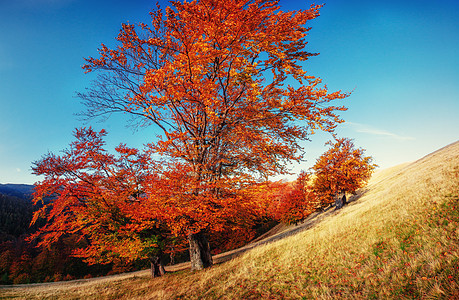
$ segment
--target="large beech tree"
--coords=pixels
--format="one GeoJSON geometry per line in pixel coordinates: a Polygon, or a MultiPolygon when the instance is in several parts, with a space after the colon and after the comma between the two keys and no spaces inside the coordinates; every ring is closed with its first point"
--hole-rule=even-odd
{"type": "Polygon", "coordinates": [[[334,141],[329,141],[325,144],[331,147],[318,158],[315,164],[312,168],[315,172],[314,189],[321,201],[322,205],[327,205],[334,202],[338,203],[337,207],[339,208],[346,203],[346,192],[351,193],[355,193],[357,189],[363,187],[370,178],[373,171],[378,165],[372,163],[372,157],[364,155],[366,150],[360,148],[356,148],[352,140],[348,138],[339,138],[334,141]]]}
{"type": "Polygon", "coordinates": [[[205,215],[232,219],[233,215],[223,212],[241,197],[232,193],[255,179],[286,172],[286,162],[302,160],[303,150],[299,142],[308,139],[308,135],[319,129],[331,132],[340,121],[338,113],[346,108],[330,104],[333,100],[345,98],[347,94],[340,92],[330,92],[320,79],[307,74],[300,64],[316,54],[306,51],[307,22],[319,16],[320,6],[311,6],[310,9],[285,12],[281,11],[277,1],[261,0],[201,0],[183,3],[175,1],[163,11],[160,7],[151,12],[151,24],[124,24],[117,38],[118,45],[112,49],[102,44],[98,57],[88,57],[83,68],[98,75],[92,86],[78,95],[87,108],[84,114],[87,118],[104,117],[116,112],[129,114],[134,125],[143,126],[154,125],[160,130],[158,139],[150,150],[169,158],[186,170],[187,190],[181,206],[190,211],[197,202],[202,202],[202,211],[187,212],[180,230],[187,232],[191,254],[192,270],[210,266],[212,262],[206,237],[213,229],[200,221],[205,215]]]}

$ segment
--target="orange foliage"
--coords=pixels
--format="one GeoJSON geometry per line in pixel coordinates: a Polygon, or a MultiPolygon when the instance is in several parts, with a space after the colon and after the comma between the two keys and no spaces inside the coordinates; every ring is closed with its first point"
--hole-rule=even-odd
{"type": "MultiPolygon", "coordinates": [[[[221,180],[210,183],[199,181],[193,175],[192,168],[187,165],[177,162],[166,164],[165,161],[162,165],[161,175],[149,179],[144,186],[144,191],[148,195],[144,200],[139,202],[135,209],[139,224],[151,217],[150,213],[152,209],[168,227],[173,235],[184,237],[191,233],[206,232],[210,233],[227,232],[231,230],[246,230],[253,226],[256,219],[259,215],[256,199],[244,191],[244,187],[236,187],[232,180],[221,180]]],[[[237,243],[237,241],[232,241],[228,236],[227,243],[237,243]]]]}
{"type": "Polygon", "coordinates": [[[263,198],[266,214],[273,219],[280,222],[288,224],[295,224],[303,220],[317,209],[318,205],[316,197],[311,185],[310,174],[303,171],[294,182],[283,182],[285,181],[269,182],[263,185],[259,194],[261,198],[263,198]]]}
{"type": "Polygon", "coordinates": [[[138,206],[137,197],[141,197],[140,192],[145,180],[153,176],[154,166],[147,153],[121,145],[116,148],[117,156],[109,154],[104,148],[103,138],[106,134],[104,130],[98,132],[84,128],[75,131],[76,141],[72,142],[69,149],[65,150],[60,157],[50,153],[37,162],[33,168],[34,174],[46,176],[43,180],[35,185],[34,202],[43,202],[43,207],[34,214],[33,223],[40,217],[45,217],[47,222],[32,238],[40,238],[39,245],[44,246],[57,241],[66,234],[78,234],[80,238],[90,242],[87,247],[75,250],[74,255],[84,257],[91,263],[105,263],[117,261],[129,261],[148,257],[160,249],[164,240],[168,237],[162,223],[153,214],[147,222],[136,224],[136,217],[132,215],[133,207],[138,206]]]}
{"type": "Polygon", "coordinates": [[[347,192],[354,193],[358,189],[364,186],[370,177],[373,171],[378,166],[372,163],[372,157],[364,156],[365,149],[360,148],[356,148],[352,140],[348,138],[339,138],[334,143],[330,141],[325,144],[332,147],[319,157],[316,163],[312,168],[315,172],[314,188],[323,206],[333,203],[338,194],[347,192]]]}
{"type": "Polygon", "coordinates": [[[347,94],[336,92],[329,93],[326,86],[321,86],[321,80],[305,73],[299,63],[315,55],[306,51],[307,22],[319,15],[320,6],[312,6],[308,11],[280,12],[276,1],[259,0],[233,1],[203,0],[183,3],[175,2],[164,12],[159,8],[151,13],[152,25],[123,25],[118,38],[119,45],[115,50],[102,45],[99,58],[88,57],[84,69],[88,72],[98,71],[101,75],[89,91],[78,95],[88,107],[87,116],[94,117],[119,111],[131,114],[142,125],[155,124],[162,132],[159,142],[152,148],[158,153],[185,161],[198,181],[208,182],[231,177],[236,182],[257,175],[266,176],[284,172],[286,161],[300,161],[303,151],[297,140],[304,140],[317,129],[332,131],[340,120],[336,112],[346,108],[329,105],[332,100],[345,98],[347,94]],[[283,86],[288,78],[293,79],[292,85],[283,86]]]}

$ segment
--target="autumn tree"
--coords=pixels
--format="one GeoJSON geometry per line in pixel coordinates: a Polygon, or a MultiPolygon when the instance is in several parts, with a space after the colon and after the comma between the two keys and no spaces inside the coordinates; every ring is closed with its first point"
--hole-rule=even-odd
{"type": "Polygon", "coordinates": [[[301,160],[303,153],[300,143],[316,130],[332,131],[340,120],[338,113],[346,108],[331,105],[332,100],[345,98],[347,94],[340,92],[330,92],[320,79],[306,73],[301,64],[316,54],[307,51],[308,22],[318,16],[321,6],[315,5],[306,10],[282,12],[277,1],[263,0],[201,0],[183,3],[175,1],[163,11],[159,6],[151,14],[151,24],[124,24],[117,38],[118,45],[112,49],[103,44],[99,50],[100,57],[88,57],[84,66],[85,72],[95,72],[99,75],[90,88],[78,95],[87,108],[83,115],[87,118],[106,117],[115,112],[130,114],[133,125],[142,126],[154,125],[160,131],[158,140],[151,149],[157,153],[186,166],[189,180],[193,185],[182,205],[192,205],[198,201],[204,201],[208,209],[188,215],[186,225],[191,254],[192,269],[199,269],[212,264],[207,238],[212,226],[195,225],[206,215],[219,213],[233,197],[228,187],[240,189],[243,185],[268,176],[286,172],[286,162],[301,160]]]}
{"type": "Polygon", "coordinates": [[[301,172],[296,180],[291,182],[281,181],[263,183],[259,189],[258,196],[259,197],[263,198],[267,215],[277,221],[287,224],[296,224],[306,218],[318,208],[319,208],[319,203],[312,185],[311,174],[306,172],[301,172]]]}
{"type": "Polygon", "coordinates": [[[60,155],[49,153],[35,163],[32,169],[34,174],[44,176],[44,179],[35,185],[34,204],[41,202],[41,208],[34,213],[32,224],[41,218],[46,219],[47,223],[29,238],[39,240],[38,246],[48,247],[71,235],[77,235],[84,246],[73,250],[73,255],[84,258],[89,264],[103,263],[131,262],[140,259],[150,259],[153,276],[162,275],[164,271],[159,259],[167,241],[171,236],[165,223],[150,211],[149,219],[145,219],[139,214],[140,202],[145,181],[152,181],[151,177],[157,177],[155,165],[149,158],[148,152],[142,152],[122,144],[116,148],[116,155],[111,154],[106,150],[103,138],[106,134],[104,130],[97,132],[91,128],[75,130],[76,140],[60,155]]]}
{"type": "Polygon", "coordinates": [[[325,144],[332,147],[319,157],[312,168],[315,172],[314,189],[321,200],[323,206],[336,202],[338,209],[346,204],[346,193],[355,193],[357,189],[363,187],[369,179],[373,171],[378,166],[372,163],[372,157],[364,155],[365,150],[361,148],[356,148],[352,140],[348,138],[339,138],[334,141],[329,141],[325,144]]]}

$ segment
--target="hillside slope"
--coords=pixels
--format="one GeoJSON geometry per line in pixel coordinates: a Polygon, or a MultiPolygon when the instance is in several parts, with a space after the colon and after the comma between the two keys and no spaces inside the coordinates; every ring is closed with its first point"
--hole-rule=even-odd
{"type": "Polygon", "coordinates": [[[376,173],[367,186],[349,205],[318,220],[309,229],[265,245],[255,248],[236,258],[207,270],[196,272],[183,271],[152,280],[143,273],[136,273],[135,277],[47,285],[0,289],[1,296],[34,299],[58,298],[73,299],[85,298],[108,299],[337,299],[379,299],[422,298],[459,299],[459,141],[416,161],[376,173]]]}

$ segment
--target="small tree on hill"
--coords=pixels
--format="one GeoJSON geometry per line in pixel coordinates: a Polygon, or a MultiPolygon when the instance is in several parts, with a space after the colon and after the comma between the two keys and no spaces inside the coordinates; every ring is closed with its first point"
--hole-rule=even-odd
{"type": "Polygon", "coordinates": [[[372,157],[364,156],[364,149],[360,148],[356,148],[352,140],[348,138],[341,138],[334,141],[328,141],[325,145],[331,145],[330,149],[320,156],[315,164],[312,168],[315,172],[314,188],[323,206],[336,202],[338,208],[342,207],[346,202],[346,193],[355,193],[356,190],[364,186],[370,177],[373,171],[378,166],[372,163],[372,157]]]}
{"type": "Polygon", "coordinates": [[[299,142],[318,129],[332,132],[340,120],[337,113],[346,108],[329,105],[331,101],[348,97],[345,93],[328,91],[319,78],[307,74],[299,64],[315,54],[306,51],[307,22],[319,16],[320,6],[313,6],[309,9],[290,12],[279,11],[278,1],[264,0],[200,0],[189,2],[173,1],[164,13],[159,7],[151,13],[151,26],[141,23],[139,27],[124,24],[117,39],[120,44],[113,50],[102,44],[99,58],[88,58],[84,69],[88,72],[98,72],[98,77],[91,88],[79,95],[88,108],[86,115],[89,118],[109,115],[114,112],[128,113],[140,125],[155,125],[161,133],[160,141],[150,149],[175,161],[187,172],[183,177],[188,183],[186,193],[173,199],[181,199],[180,207],[187,213],[175,224],[182,224],[180,231],[187,232],[190,248],[192,270],[212,265],[210,250],[206,237],[214,229],[213,223],[202,220],[224,218],[231,221],[241,199],[239,191],[246,184],[268,176],[286,172],[286,162],[301,160],[303,152],[299,142]],[[199,203],[200,210],[189,211],[199,203]]]}

